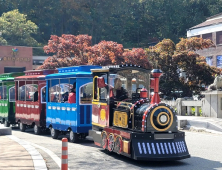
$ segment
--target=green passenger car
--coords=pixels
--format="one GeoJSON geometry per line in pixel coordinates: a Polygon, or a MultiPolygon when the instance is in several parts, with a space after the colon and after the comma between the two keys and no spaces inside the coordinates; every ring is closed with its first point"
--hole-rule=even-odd
{"type": "Polygon", "coordinates": [[[0,119],[1,123],[4,123],[5,127],[9,127],[11,123],[12,124],[16,124],[15,119],[15,87],[14,78],[25,74],[23,73],[3,73],[5,74],[0,74],[0,119]]]}

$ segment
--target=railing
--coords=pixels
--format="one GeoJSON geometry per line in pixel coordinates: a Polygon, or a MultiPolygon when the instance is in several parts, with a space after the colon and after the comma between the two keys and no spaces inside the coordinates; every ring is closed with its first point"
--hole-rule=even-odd
{"type": "Polygon", "coordinates": [[[202,101],[198,100],[199,101],[191,100],[186,100],[182,98],[178,98],[176,101],[172,101],[162,100],[163,103],[165,103],[174,108],[176,108],[178,115],[182,115],[185,116],[187,112],[188,117],[189,116],[193,115],[192,114],[192,107],[196,108],[195,109],[195,116],[200,116],[200,114],[199,110],[202,105],[202,101]]]}

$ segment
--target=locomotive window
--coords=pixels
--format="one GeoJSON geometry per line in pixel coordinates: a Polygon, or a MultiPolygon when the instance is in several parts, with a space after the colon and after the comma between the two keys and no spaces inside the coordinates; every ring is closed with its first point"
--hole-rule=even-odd
{"type": "Polygon", "coordinates": [[[94,85],[93,89],[94,87],[94,93],[93,97],[94,95],[94,100],[98,100],[96,101],[100,100],[98,98],[98,89],[97,82],[97,78],[96,76],[93,80],[94,85]]]}
{"type": "Polygon", "coordinates": [[[93,93],[93,83],[88,83],[80,87],[80,104],[90,104],[92,103],[93,93]]]}
{"type": "Polygon", "coordinates": [[[110,74],[109,79],[109,86],[113,87],[112,89],[113,95],[115,100],[120,101],[127,99],[131,99],[134,94],[134,93],[138,92],[139,94],[140,89],[144,87],[149,91],[149,74],[145,73],[141,71],[137,70],[125,69],[127,70],[122,70],[117,72],[117,74],[110,74]]]}
{"type": "MultiPolygon", "coordinates": [[[[100,94],[99,92],[100,95],[99,97],[100,99],[101,100],[106,100],[107,98],[107,87],[103,87],[105,88],[100,88],[99,90],[100,94]]],[[[105,74],[100,77],[104,77],[105,82],[107,85],[107,74],[105,74]]]]}
{"type": "Polygon", "coordinates": [[[9,102],[15,102],[15,85],[13,88],[12,86],[9,90],[9,102]]]}

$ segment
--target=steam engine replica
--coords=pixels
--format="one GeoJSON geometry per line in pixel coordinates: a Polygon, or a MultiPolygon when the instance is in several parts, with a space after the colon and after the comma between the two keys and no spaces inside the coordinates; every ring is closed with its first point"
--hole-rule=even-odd
{"type": "Polygon", "coordinates": [[[122,65],[120,66],[104,67],[101,69],[92,69],[93,77],[93,91],[92,114],[92,130],[89,131],[89,135],[93,137],[94,143],[106,150],[113,152],[138,160],[152,160],[156,161],[185,159],[190,157],[185,140],[185,133],[177,130],[177,119],[175,111],[171,107],[164,103],[161,103],[159,95],[159,78],[162,73],[160,69],[148,70],[138,66],[128,65],[122,65]],[[150,100],[150,89],[154,89],[154,94],[150,100]],[[149,74],[153,74],[153,78],[151,79],[149,74]]]}

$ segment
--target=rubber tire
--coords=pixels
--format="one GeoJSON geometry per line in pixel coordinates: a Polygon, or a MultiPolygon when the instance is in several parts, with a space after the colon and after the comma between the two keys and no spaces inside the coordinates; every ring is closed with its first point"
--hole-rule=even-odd
{"type": "Polygon", "coordinates": [[[59,131],[54,129],[55,128],[51,128],[50,130],[51,136],[53,139],[57,139],[59,135],[59,131]]]}
{"type": "Polygon", "coordinates": [[[7,121],[4,122],[4,127],[10,127],[10,123],[7,121]]]}
{"type": "Polygon", "coordinates": [[[41,133],[41,127],[37,126],[38,125],[34,125],[34,132],[36,135],[40,135],[41,133]]]}
{"type": "Polygon", "coordinates": [[[21,132],[25,132],[26,128],[26,124],[20,123],[19,122],[19,127],[21,132]]]}
{"type": "Polygon", "coordinates": [[[79,142],[78,141],[78,134],[73,132],[71,129],[69,136],[70,138],[70,142],[75,143],[79,142]]]}

